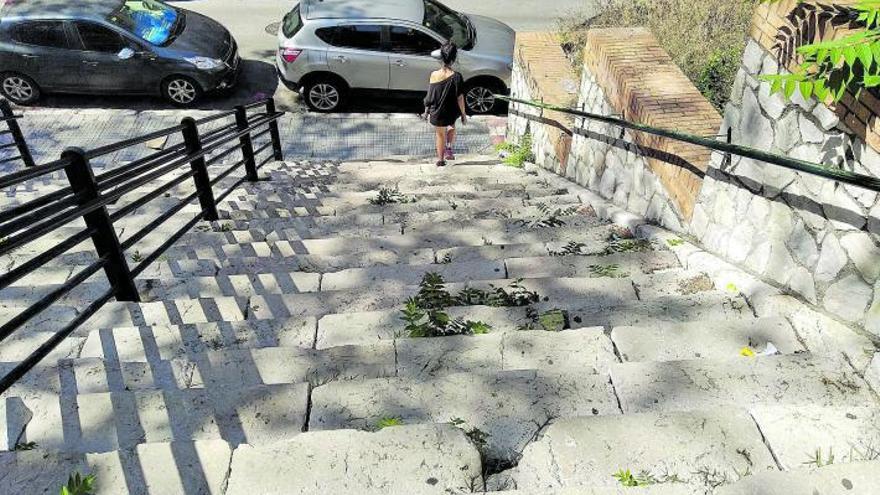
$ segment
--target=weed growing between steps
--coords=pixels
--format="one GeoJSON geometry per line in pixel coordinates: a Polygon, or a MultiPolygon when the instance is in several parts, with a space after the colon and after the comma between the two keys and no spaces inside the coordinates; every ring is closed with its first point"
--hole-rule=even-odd
{"type": "Polygon", "coordinates": [[[405,195],[400,192],[398,187],[390,188],[382,186],[377,193],[377,197],[369,199],[370,204],[378,206],[384,206],[392,204],[400,204],[415,203],[416,199],[405,195]]]}
{"type": "Polygon", "coordinates": [[[376,431],[381,430],[388,427],[401,426],[404,424],[403,419],[396,417],[384,417],[379,420],[376,425],[376,431]]]}
{"type": "Polygon", "coordinates": [[[518,328],[519,331],[532,331],[539,330],[551,332],[558,332],[570,328],[568,321],[568,315],[566,311],[559,309],[553,309],[540,313],[530,306],[526,308],[526,316],[527,322],[518,328]]]}
{"type": "Polygon", "coordinates": [[[516,168],[523,168],[526,162],[535,162],[535,157],[532,151],[532,138],[530,133],[526,132],[520,139],[518,144],[514,144],[509,142],[503,142],[496,146],[496,150],[502,159],[504,164],[516,168]]]}
{"type": "Polygon", "coordinates": [[[489,290],[466,288],[454,295],[446,291],[444,278],[436,273],[426,273],[420,283],[418,294],[408,300],[401,312],[401,318],[405,324],[405,335],[413,338],[458,335],[477,335],[489,333],[492,326],[484,322],[466,320],[462,318],[452,319],[445,311],[448,307],[456,306],[527,307],[539,301],[541,296],[536,292],[527,290],[522,284],[522,279],[515,280],[506,288],[491,285],[489,290]]]}
{"type": "Polygon", "coordinates": [[[20,442],[15,444],[13,451],[25,451],[37,449],[38,445],[36,442],[20,442]]]}
{"type": "Polygon", "coordinates": [[[573,241],[571,241],[557,250],[548,247],[548,253],[551,257],[574,256],[585,256],[594,254],[596,253],[589,252],[587,244],[573,241]]]}
{"type": "Polygon", "coordinates": [[[563,208],[552,208],[542,203],[536,206],[538,210],[538,214],[536,218],[528,219],[522,219],[516,220],[517,224],[528,229],[561,227],[567,225],[563,218],[575,214],[579,211],[579,206],[571,206],[563,208]]]}
{"type": "Polygon", "coordinates": [[[625,253],[654,251],[655,247],[651,241],[646,239],[637,239],[630,229],[617,226],[613,226],[610,234],[607,240],[608,245],[603,254],[625,253]]]}
{"type": "Polygon", "coordinates": [[[592,265],[588,266],[590,274],[596,277],[619,278],[624,278],[629,277],[629,273],[621,272],[618,264],[610,264],[608,265],[592,265]]]}
{"type": "Polygon", "coordinates": [[[70,475],[67,484],[60,489],[60,495],[94,495],[94,483],[96,478],[94,474],[91,474],[84,477],[78,472],[70,475]]]}

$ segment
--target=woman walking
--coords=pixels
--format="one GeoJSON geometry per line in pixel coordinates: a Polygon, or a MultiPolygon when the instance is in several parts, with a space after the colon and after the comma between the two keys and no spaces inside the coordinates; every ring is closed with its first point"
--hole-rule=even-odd
{"type": "Polygon", "coordinates": [[[454,160],[454,154],[452,150],[456,135],[455,125],[458,118],[462,118],[462,124],[466,124],[467,120],[464,97],[464,83],[462,75],[451,68],[457,58],[457,48],[455,44],[447,41],[440,49],[441,68],[431,74],[428,94],[424,101],[430,123],[435,127],[438,160],[436,166],[441,167],[446,165],[446,160],[454,160]]]}

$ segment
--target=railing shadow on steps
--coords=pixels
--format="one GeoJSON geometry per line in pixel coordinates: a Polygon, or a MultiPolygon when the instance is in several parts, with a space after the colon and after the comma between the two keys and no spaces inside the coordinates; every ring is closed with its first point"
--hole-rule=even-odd
{"type": "Polygon", "coordinates": [[[5,256],[34,241],[62,233],[61,229],[73,223],[84,222],[85,228],[38,251],[33,257],[0,275],[0,290],[7,288],[78,245],[91,241],[98,259],[76,273],[0,326],[0,345],[22,327],[102,269],[110,288],[94,298],[87,306],[79,308],[75,316],[0,379],[0,393],[6,391],[81,325],[113,299],[123,302],[140,302],[134,280],[200,220],[218,220],[217,205],[245,181],[257,182],[259,169],[269,162],[283,160],[278,121],[284,112],[277,112],[272,98],[196,120],[188,116],[178,125],[88,151],[77,148],[66,148],[59,160],[0,177],[0,190],[63,171],[69,185],[19,204],[0,208],[0,256],[5,256]],[[114,224],[158,198],[166,198],[191,179],[196,190],[187,196],[172,198],[173,205],[121,240],[114,224]],[[132,268],[126,260],[125,251],[152,233],[186,207],[197,202],[201,210],[172,233],[162,232],[163,242],[148,254],[140,256],[132,268]],[[140,144],[181,136],[182,141],[95,176],[91,161],[140,144]],[[228,167],[220,162],[239,151],[241,158],[228,167]],[[111,211],[107,209],[125,196],[130,202],[111,211]],[[212,178],[208,168],[222,166],[212,178]],[[230,175],[243,168],[245,173],[240,177],[230,175]],[[266,144],[256,144],[264,136],[268,137],[266,144]],[[202,133],[199,127],[214,127],[202,133]]]}
{"type": "MultiPolygon", "coordinates": [[[[521,99],[495,94],[496,98],[516,104],[570,115],[584,119],[607,123],[623,128],[667,138],[699,146],[726,154],[728,158],[732,155],[748,158],[765,163],[859,187],[876,192],[880,192],[880,178],[873,177],[769,152],[755,148],[731,143],[731,132],[728,128],[727,142],[674,130],[655,127],[626,120],[612,116],[597,114],[535,101],[521,99]]],[[[562,124],[544,116],[542,111],[539,115],[528,114],[512,107],[509,113],[537,123],[558,128],[569,135],[577,134],[588,138],[593,137],[587,130],[577,126],[573,129],[569,129],[562,124]]]]}
{"type": "Polygon", "coordinates": [[[0,122],[6,123],[6,129],[0,129],[0,135],[6,138],[0,141],[0,151],[15,148],[18,154],[16,156],[13,151],[12,156],[0,157],[0,165],[1,165],[21,160],[26,167],[34,167],[35,164],[23,134],[17,120],[22,116],[15,113],[7,100],[0,98],[0,122]]]}

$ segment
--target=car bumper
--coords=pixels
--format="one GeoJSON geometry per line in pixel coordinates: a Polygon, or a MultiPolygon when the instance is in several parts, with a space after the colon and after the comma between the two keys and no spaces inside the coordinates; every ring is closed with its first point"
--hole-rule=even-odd
{"type": "Polygon", "coordinates": [[[303,88],[299,81],[293,81],[288,78],[280,68],[276,64],[276,73],[279,79],[282,83],[286,87],[292,91],[298,92],[303,88]]]}
{"type": "Polygon", "coordinates": [[[217,92],[227,90],[232,88],[237,84],[241,74],[242,68],[241,60],[237,60],[234,66],[208,74],[209,73],[200,73],[197,78],[206,92],[217,92]]]}

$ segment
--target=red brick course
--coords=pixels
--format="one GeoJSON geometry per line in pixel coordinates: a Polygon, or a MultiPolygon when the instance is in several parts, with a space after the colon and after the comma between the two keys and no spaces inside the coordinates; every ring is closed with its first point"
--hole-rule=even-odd
{"type": "MultiPolygon", "coordinates": [[[[610,104],[628,120],[644,124],[702,136],[716,135],[722,125],[721,116],[693,85],[667,54],[648,30],[640,28],[592,29],[588,34],[584,62],[605,92],[610,104]]],[[[687,163],[688,168],[657,158],[649,158],[649,164],[664,186],[685,220],[690,220],[703,180],[694,169],[704,172],[708,169],[711,153],[708,149],[649,134],[635,132],[634,139],[637,145],[673,155],[687,163]]]]}

